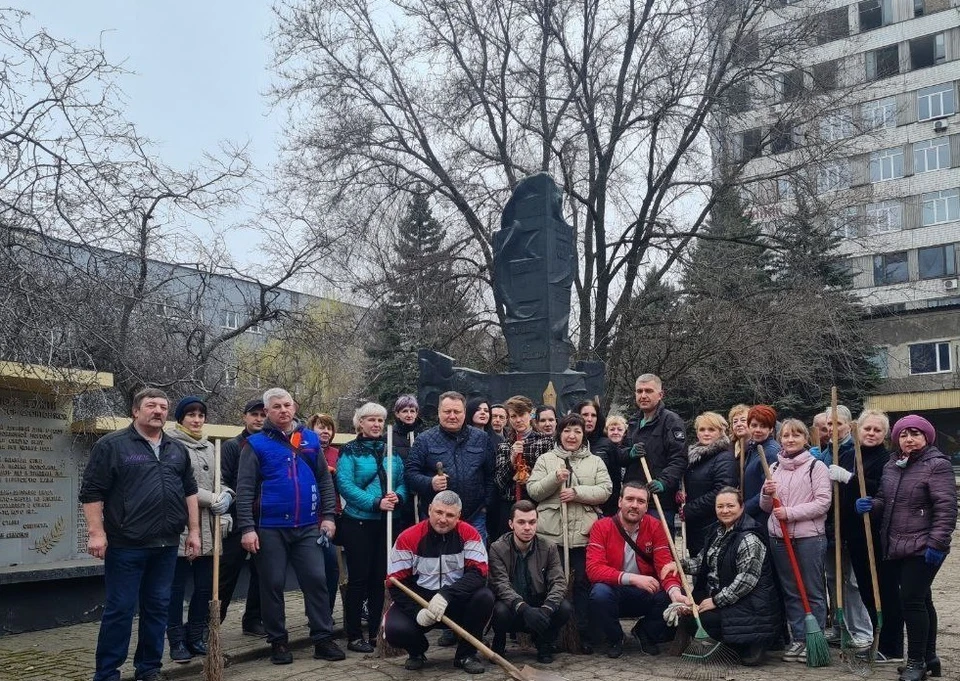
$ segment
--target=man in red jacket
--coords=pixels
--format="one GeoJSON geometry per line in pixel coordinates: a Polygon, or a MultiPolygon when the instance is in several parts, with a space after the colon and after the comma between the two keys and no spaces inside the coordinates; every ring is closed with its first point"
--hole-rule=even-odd
{"type": "Polygon", "coordinates": [[[586,553],[587,576],[591,583],[590,604],[591,627],[603,631],[608,643],[608,657],[615,658],[622,656],[624,636],[619,617],[640,617],[631,632],[637,638],[644,653],[656,656],[660,651],[658,644],[670,640],[673,632],[662,619],[664,611],[671,601],[686,603],[664,530],[659,520],[646,513],[650,495],[647,487],[636,481],[628,481],[622,486],[617,515],[600,519],[592,527],[586,553]]]}

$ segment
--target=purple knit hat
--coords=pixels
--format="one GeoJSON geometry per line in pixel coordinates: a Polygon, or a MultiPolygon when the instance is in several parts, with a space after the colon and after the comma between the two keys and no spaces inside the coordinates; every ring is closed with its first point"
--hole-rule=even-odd
{"type": "Polygon", "coordinates": [[[892,429],[891,436],[895,447],[898,441],[900,433],[905,429],[910,428],[918,430],[924,434],[927,444],[934,444],[936,439],[936,430],[932,424],[926,419],[921,416],[914,414],[910,414],[897,420],[892,429]]]}

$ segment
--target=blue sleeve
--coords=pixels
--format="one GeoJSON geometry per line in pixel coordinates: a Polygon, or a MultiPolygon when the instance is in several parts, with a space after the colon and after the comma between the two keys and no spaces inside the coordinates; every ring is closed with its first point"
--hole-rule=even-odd
{"type": "Polygon", "coordinates": [[[376,510],[379,501],[379,497],[367,490],[362,489],[357,483],[357,468],[358,458],[350,453],[349,442],[343,449],[338,460],[337,473],[337,483],[340,494],[346,502],[346,506],[366,511],[376,510]]]}
{"type": "Polygon", "coordinates": [[[400,498],[402,504],[408,497],[404,471],[404,460],[399,456],[394,456],[392,464],[394,491],[400,498]]]}
{"type": "Polygon", "coordinates": [[[486,440],[484,469],[485,471],[485,503],[489,507],[495,503],[497,490],[496,489],[495,479],[496,447],[493,441],[489,436],[485,436],[486,440]]]}

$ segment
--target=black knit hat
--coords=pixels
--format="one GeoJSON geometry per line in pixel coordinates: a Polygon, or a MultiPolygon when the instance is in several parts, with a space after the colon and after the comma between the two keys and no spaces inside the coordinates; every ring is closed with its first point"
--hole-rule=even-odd
{"type": "Polygon", "coordinates": [[[175,409],[175,420],[181,424],[188,411],[192,411],[190,407],[198,404],[205,417],[207,413],[207,408],[203,399],[197,396],[186,396],[179,401],[175,409]]]}

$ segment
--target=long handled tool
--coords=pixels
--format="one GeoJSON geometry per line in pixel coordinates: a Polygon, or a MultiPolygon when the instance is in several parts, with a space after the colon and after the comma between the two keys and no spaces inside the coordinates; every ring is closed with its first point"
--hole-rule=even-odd
{"type": "MultiPolygon", "coordinates": [[[[563,557],[566,585],[566,598],[572,602],[573,598],[573,575],[570,564],[570,552],[568,530],[568,503],[564,502],[561,505],[562,534],[563,542],[563,557]]],[[[562,633],[562,638],[564,647],[568,653],[579,653],[581,644],[578,627],[575,618],[571,618],[565,623],[562,633]]],[[[572,469],[568,459],[565,460],[568,476],[563,486],[568,489],[572,486],[572,469]]]]}
{"type": "MultiPolygon", "coordinates": [[[[879,638],[883,623],[882,611],[872,530],[870,514],[866,513],[862,515],[864,527],[876,614],[876,625],[874,629],[874,635],[869,658],[871,662],[875,661],[879,644],[879,638]]],[[[855,450],[855,463],[861,497],[867,497],[867,493],[860,440],[856,428],[852,431],[855,450]]]]}
{"type": "MultiPolygon", "coordinates": [[[[447,616],[445,614],[440,620],[461,638],[473,645],[482,655],[502,668],[514,681],[567,681],[565,678],[555,673],[534,668],[528,665],[520,669],[515,666],[489,648],[485,644],[447,616]]],[[[394,577],[389,580],[423,608],[427,608],[429,604],[426,600],[394,577]]]]}
{"type": "MultiPolygon", "coordinates": [[[[844,621],[843,602],[843,587],[844,577],[842,566],[841,515],[839,500],[840,496],[839,481],[833,481],[833,508],[835,555],[835,625],[840,635],[841,658],[847,659],[846,648],[849,644],[849,639],[844,621]]],[[[832,463],[839,466],[839,435],[838,402],[837,387],[833,386],[831,390],[831,419],[832,441],[832,463]]]]}
{"type": "MultiPolygon", "coordinates": [[[[683,558],[689,558],[689,551],[687,535],[687,526],[684,514],[681,517],[681,538],[682,554],[683,558]]],[[[686,502],[685,485],[682,479],[681,481],[680,489],[683,501],[686,502]]]]}
{"type": "MultiPolygon", "coordinates": [[[[831,662],[829,647],[826,637],[813,614],[808,598],[803,579],[795,553],[792,540],[786,520],[780,518],[779,522],[789,560],[805,614],[804,621],[806,653],[806,663],[808,667],[818,667],[829,666],[831,662]]],[[[772,480],[772,474],[762,447],[758,445],[759,458],[767,480],[772,480]]],[[[778,495],[773,494],[773,505],[775,509],[783,506],[778,495]]],[[[813,579],[820,579],[822,575],[814,575],[813,579]]]]}
{"type": "MultiPolygon", "coordinates": [[[[384,603],[380,625],[377,635],[377,644],[378,656],[382,658],[393,657],[400,655],[402,651],[390,645],[385,639],[385,624],[386,614],[392,603],[389,588],[385,586],[384,603]]],[[[388,495],[393,492],[393,429],[388,427],[387,432],[386,455],[386,481],[387,487],[386,491],[388,495]]],[[[386,551],[388,566],[393,544],[393,510],[386,512],[386,551]]]]}
{"type": "MultiPolygon", "coordinates": [[[[704,628],[700,617],[699,608],[694,599],[692,589],[682,568],[681,560],[668,525],[658,496],[651,492],[647,495],[653,499],[671,551],[683,589],[689,600],[692,613],[697,625],[697,630],[691,642],[681,654],[681,665],[676,675],[700,681],[708,681],[723,678],[729,668],[738,662],[737,654],[721,643],[711,638],[704,628]]],[[[639,458],[648,483],[653,481],[644,453],[640,452],[639,458]]]]}
{"type": "MultiPolygon", "coordinates": [[[[219,582],[221,547],[221,525],[219,516],[213,516],[213,539],[214,545],[212,587],[212,598],[209,603],[209,611],[208,626],[209,630],[207,655],[204,666],[204,673],[205,681],[222,681],[223,675],[224,659],[221,645],[220,628],[221,621],[220,616],[221,606],[219,598],[219,582]]],[[[218,438],[214,444],[214,497],[218,499],[221,491],[221,443],[218,438]]]]}

